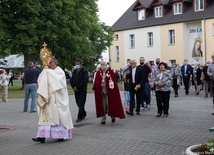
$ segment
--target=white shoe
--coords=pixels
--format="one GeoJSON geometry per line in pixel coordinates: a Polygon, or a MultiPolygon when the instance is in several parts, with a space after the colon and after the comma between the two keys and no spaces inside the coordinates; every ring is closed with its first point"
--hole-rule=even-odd
{"type": "Polygon", "coordinates": [[[143,107],[141,107],[140,110],[145,110],[145,108],[143,107]]]}

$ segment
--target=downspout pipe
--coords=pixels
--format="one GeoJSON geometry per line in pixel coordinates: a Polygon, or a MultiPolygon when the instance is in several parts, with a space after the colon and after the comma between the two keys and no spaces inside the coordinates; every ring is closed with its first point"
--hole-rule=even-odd
{"type": "Polygon", "coordinates": [[[205,64],[207,61],[207,52],[206,39],[206,18],[204,18],[204,47],[205,51],[204,54],[205,60],[205,64]]]}

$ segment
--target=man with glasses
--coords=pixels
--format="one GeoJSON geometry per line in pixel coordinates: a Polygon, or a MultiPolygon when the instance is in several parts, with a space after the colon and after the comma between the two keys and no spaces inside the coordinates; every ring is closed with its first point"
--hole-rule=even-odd
{"type": "Polygon", "coordinates": [[[137,63],[136,60],[132,60],[130,61],[131,67],[130,73],[128,78],[127,76],[128,79],[129,77],[130,87],[130,100],[129,111],[126,111],[127,114],[131,116],[135,115],[134,114],[133,112],[135,107],[135,95],[136,97],[136,101],[138,109],[136,109],[137,115],[140,115],[139,108],[140,110],[141,98],[141,92],[139,80],[138,76],[139,78],[140,69],[141,68],[137,67],[137,63]]]}

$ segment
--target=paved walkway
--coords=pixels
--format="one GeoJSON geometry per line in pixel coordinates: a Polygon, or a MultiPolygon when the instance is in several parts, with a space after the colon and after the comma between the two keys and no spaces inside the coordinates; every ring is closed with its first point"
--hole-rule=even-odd
{"type": "MultiPolygon", "coordinates": [[[[0,102],[0,155],[51,155],[122,155],[182,155],[187,147],[193,144],[204,142],[214,137],[214,133],[209,133],[208,129],[214,125],[214,116],[211,115],[213,108],[211,98],[203,98],[204,94],[202,91],[198,96],[194,95],[193,91],[187,96],[183,94],[183,89],[179,89],[180,96],[176,99],[172,93],[171,95],[169,117],[167,118],[156,118],[156,104],[154,95],[152,98],[151,107],[150,111],[146,110],[141,112],[141,115],[127,116],[126,119],[121,120],[117,119],[115,124],[110,123],[111,119],[107,116],[107,122],[105,126],[99,126],[100,119],[95,117],[95,111],[94,98],[93,94],[88,94],[86,103],[87,117],[82,123],[76,124],[73,130],[73,136],[72,140],[61,142],[57,142],[53,139],[47,139],[45,144],[32,142],[31,138],[36,136],[38,118],[36,113],[26,113],[22,112],[23,106],[23,99],[9,99],[9,103],[4,103],[0,102]]],[[[70,97],[70,108],[74,123],[75,122],[77,113],[77,108],[72,94],[70,97]]]]}

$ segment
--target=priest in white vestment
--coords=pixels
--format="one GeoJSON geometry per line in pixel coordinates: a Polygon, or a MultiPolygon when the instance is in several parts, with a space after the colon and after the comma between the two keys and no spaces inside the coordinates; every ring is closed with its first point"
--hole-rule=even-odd
{"type": "Polygon", "coordinates": [[[45,138],[56,138],[58,142],[59,141],[62,141],[66,139],[71,139],[72,137],[72,132],[73,126],[69,105],[69,101],[66,81],[65,74],[63,70],[58,66],[57,67],[58,63],[55,58],[50,59],[49,68],[51,69],[43,69],[38,78],[38,88],[37,92],[38,96],[37,105],[37,110],[39,118],[38,127],[37,138],[32,138],[33,141],[38,142],[45,143],[45,138]]]}

